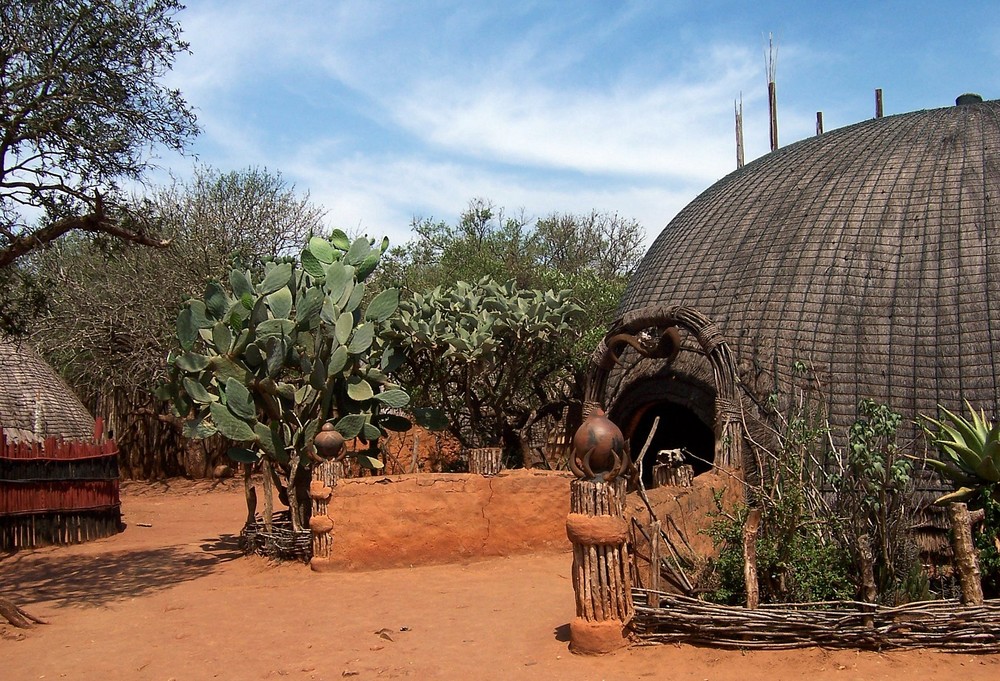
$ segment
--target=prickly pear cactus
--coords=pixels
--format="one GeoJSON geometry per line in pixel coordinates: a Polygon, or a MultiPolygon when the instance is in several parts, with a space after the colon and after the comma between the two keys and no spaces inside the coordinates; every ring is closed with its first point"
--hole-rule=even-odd
{"type": "Polygon", "coordinates": [[[410,401],[407,393],[387,378],[403,358],[383,338],[379,328],[397,309],[400,294],[394,288],[380,292],[365,305],[366,281],[388,246],[387,239],[376,245],[363,237],[352,242],[337,230],[329,239],[312,237],[298,260],[269,263],[263,276],[256,278],[248,271],[231,270],[227,284],[208,283],[203,298],[186,301],[177,318],[177,334],[180,350],[168,356],[170,380],[164,394],[172,400],[176,413],[186,418],[185,435],[201,439],[217,432],[243,445],[229,452],[233,459],[250,462],[266,457],[294,479],[296,471],[317,458],[312,442],[323,423],[330,421],[346,440],[358,438],[370,448],[356,455],[363,467],[380,468],[376,443],[387,429],[407,429],[408,421],[381,411],[383,407],[403,408],[410,401]]]}

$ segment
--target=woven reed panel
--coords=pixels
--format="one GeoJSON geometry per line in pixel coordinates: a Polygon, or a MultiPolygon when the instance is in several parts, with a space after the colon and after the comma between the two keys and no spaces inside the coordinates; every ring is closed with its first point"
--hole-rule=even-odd
{"type": "MultiPolygon", "coordinates": [[[[762,399],[777,389],[785,399],[802,380],[794,375],[793,364],[802,361],[823,385],[832,426],[844,432],[855,419],[858,400],[868,397],[887,403],[905,416],[902,440],[917,436],[912,420],[919,414],[934,414],[939,403],[956,411],[964,399],[997,414],[1000,335],[1000,102],[994,101],[874,119],[793,144],[761,158],[715,183],[677,215],[655,240],[622,298],[619,313],[657,303],[693,306],[717,324],[731,345],[742,381],[762,399]]],[[[615,403],[637,377],[635,371],[612,374],[605,403],[615,403]]],[[[680,375],[697,368],[698,356],[683,352],[675,367],[680,375]]]]}

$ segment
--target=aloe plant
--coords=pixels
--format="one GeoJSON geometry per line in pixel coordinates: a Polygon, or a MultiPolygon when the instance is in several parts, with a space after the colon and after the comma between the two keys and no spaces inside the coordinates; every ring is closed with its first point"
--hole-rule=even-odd
{"type": "Polygon", "coordinates": [[[942,456],[940,460],[928,459],[927,463],[959,488],[935,501],[940,504],[967,499],[980,491],[983,487],[994,485],[1000,481],[1000,422],[994,424],[982,410],[978,411],[966,401],[966,406],[971,415],[971,420],[938,406],[945,418],[939,420],[924,416],[924,420],[936,428],[936,433],[925,427],[942,456]]]}
{"type": "Polygon", "coordinates": [[[177,337],[181,349],[167,356],[170,379],[162,394],[172,400],[176,414],[186,419],[185,436],[199,439],[219,433],[241,445],[229,451],[232,458],[244,462],[263,460],[285,475],[293,522],[297,530],[308,520],[308,498],[302,493],[304,473],[317,458],[312,440],[327,421],[347,440],[356,438],[366,445],[355,454],[362,467],[381,468],[376,444],[386,429],[401,430],[410,427],[406,419],[382,412],[383,407],[399,408],[408,405],[409,395],[387,377],[403,359],[383,337],[379,329],[397,311],[399,292],[395,289],[383,290],[363,306],[366,295],[365,279],[372,273],[389,243],[385,238],[379,245],[362,237],[351,242],[339,229],[327,239],[313,236],[297,261],[293,259],[268,263],[262,277],[255,277],[250,270],[231,270],[228,285],[210,281],[202,299],[187,300],[177,317],[177,337]]]}

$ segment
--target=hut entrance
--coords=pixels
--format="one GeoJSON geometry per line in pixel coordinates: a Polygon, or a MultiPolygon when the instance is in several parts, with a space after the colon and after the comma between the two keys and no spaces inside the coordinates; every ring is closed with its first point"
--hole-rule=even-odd
{"type": "Polygon", "coordinates": [[[643,482],[647,488],[652,486],[652,472],[657,453],[662,450],[683,450],[684,463],[692,466],[695,476],[711,469],[715,456],[715,439],[712,429],[701,420],[693,411],[682,405],[665,400],[646,405],[631,418],[632,425],[626,434],[630,441],[634,456],[637,456],[648,437],[656,417],[660,419],[656,432],[644,459],[643,472],[643,482]]]}

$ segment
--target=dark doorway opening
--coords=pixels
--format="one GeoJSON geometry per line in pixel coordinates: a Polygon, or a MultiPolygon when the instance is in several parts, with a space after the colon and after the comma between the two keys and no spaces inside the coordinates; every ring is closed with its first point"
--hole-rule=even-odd
{"type": "Polygon", "coordinates": [[[631,452],[637,458],[658,415],[660,420],[653,440],[643,461],[643,483],[650,488],[652,481],[652,470],[658,451],[666,449],[684,449],[684,462],[692,466],[696,475],[710,470],[714,462],[715,446],[715,439],[713,431],[687,407],[664,401],[651,404],[643,411],[630,435],[631,452]]]}

